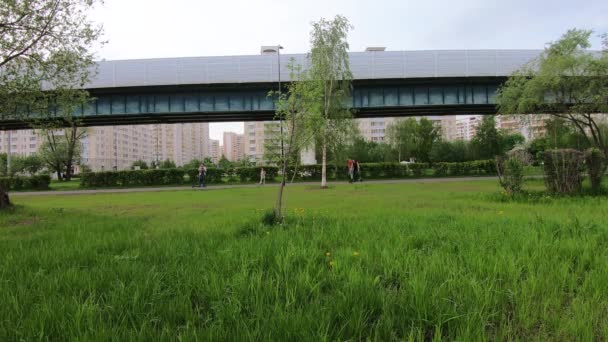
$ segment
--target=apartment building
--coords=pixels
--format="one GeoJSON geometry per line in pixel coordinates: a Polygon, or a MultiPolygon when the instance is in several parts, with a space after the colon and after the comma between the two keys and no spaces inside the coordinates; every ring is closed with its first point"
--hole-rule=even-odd
{"type": "Polygon", "coordinates": [[[0,153],[5,153],[9,152],[13,155],[26,156],[35,154],[42,143],[42,139],[35,130],[19,130],[17,131],[0,131],[0,153]]]}
{"type": "Polygon", "coordinates": [[[178,167],[183,165],[194,159],[202,160],[209,155],[210,146],[209,133],[209,123],[187,123],[185,124],[161,124],[153,125],[152,130],[152,152],[153,160],[160,161],[168,159],[174,161],[178,167]]]}
{"type": "Polygon", "coordinates": [[[222,153],[221,152],[220,142],[219,140],[211,139],[209,145],[209,155],[215,165],[216,164],[218,163],[222,153]]]}
{"type": "Polygon", "coordinates": [[[356,119],[360,132],[364,139],[374,142],[386,142],[387,129],[391,124],[395,122],[396,118],[367,118],[363,119],[356,119]]]}
{"type": "Polygon", "coordinates": [[[152,126],[148,125],[132,125],[130,126],[113,126],[91,127],[87,129],[87,134],[82,140],[82,150],[81,159],[83,163],[89,166],[92,170],[97,171],[121,170],[128,169],[135,160],[143,160],[149,163],[152,161],[152,126]]]}
{"type": "Polygon", "coordinates": [[[462,116],[457,118],[455,124],[450,140],[461,140],[470,141],[475,136],[477,132],[477,128],[481,122],[482,116],[478,115],[473,116],[462,116]]]}
{"type": "Polygon", "coordinates": [[[228,160],[233,161],[237,161],[243,159],[245,156],[245,135],[232,132],[223,132],[223,140],[222,153],[228,160]]]}
{"type": "Polygon", "coordinates": [[[496,122],[497,128],[513,133],[521,133],[527,141],[532,140],[545,134],[545,121],[549,119],[550,115],[538,114],[534,114],[530,115],[520,115],[498,116],[496,122]]]}

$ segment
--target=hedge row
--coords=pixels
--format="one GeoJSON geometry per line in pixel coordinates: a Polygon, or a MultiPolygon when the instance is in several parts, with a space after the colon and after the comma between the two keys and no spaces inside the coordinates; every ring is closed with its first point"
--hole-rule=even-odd
{"type": "MultiPolygon", "coordinates": [[[[137,186],[194,184],[198,182],[198,169],[191,169],[185,170],[184,169],[156,169],[138,170],[95,172],[87,173],[82,173],[80,180],[81,187],[122,187],[137,186]]],[[[243,182],[254,182],[258,181],[261,167],[247,167],[228,170],[224,170],[216,168],[207,168],[206,179],[206,183],[211,184],[215,184],[222,183],[224,177],[236,180],[239,179],[243,182]]],[[[277,176],[278,168],[274,167],[264,167],[266,172],[266,179],[271,180],[277,176]]]]}
{"type": "Polygon", "coordinates": [[[35,175],[37,176],[25,177],[0,177],[0,185],[3,189],[14,190],[45,190],[49,189],[49,185],[51,181],[50,176],[46,175],[35,175]]]}
{"type": "MultiPolygon", "coordinates": [[[[365,179],[400,178],[430,176],[440,177],[451,176],[471,176],[492,175],[496,174],[496,168],[494,160],[481,160],[479,161],[453,163],[435,163],[431,165],[424,163],[412,163],[408,164],[390,163],[362,163],[360,167],[361,169],[361,177],[365,179]]],[[[321,165],[308,165],[298,167],[295,179],[302,180],[315,180],[321,178],[321,165]]],[[[328,164],[327,171],[327,178],[331,180],[340,180],[348,178],[348,173],[347,166],[336,167],[328,164]]],[[[294,168],[289,170],[290,179],[294,173],[294,168]]]]}
{"type": "Polygon", "coordinates": [[[80,183],[82,187],[119,187],[149,185],[175,185],[184,183],[184,171],[180,169],[152,169],[154,170],[112,171],[83,173],[80,178],[80,183]]]}
{"type": "MultiPolygon", "coordinates": [[[[470,162],[454,163],[436,163],[431,165],[424,163],[401,164],[397,163],[369,163],[361,164],[361,176],[365,179],[398,178],[430,176],[444,177],[449,176],[484,175],[496,175],[495,164],[494,160],[483,160],[470,162]]],[[[152,169],[151,170],[113,171],[89,173],[81,174],[81,187],[117,187],[151,185],[168,185],[191,184],[197,183],[198,169],[152,169]]],[[[251,182],[258,182],[261,167],[244,167],[226,170],[215,168],[207,168],[206,183],[211,184],[221,184],[226,178],[230,181],[251,182]]],[[[319,180],[321,176],[321,165],[306,165],[297,167],[296,180],[319,180]]],[[[346,180],[348,176],[347,165],[337,167],[329,164],[327,170],[327,179],[332,180],[346,180]]],[[[278,167],[264,166],[267,181],[271,181],[278,176],[278,167]]],[[[292,167],[287,173],[290,180],[293,176],[295,171],[292,167]]]]}

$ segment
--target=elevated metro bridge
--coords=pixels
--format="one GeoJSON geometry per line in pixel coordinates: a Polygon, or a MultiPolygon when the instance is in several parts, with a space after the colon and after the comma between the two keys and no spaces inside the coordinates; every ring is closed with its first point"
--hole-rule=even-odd
{"type": "MultiPolygon", "coordinates": [[[[278,55],[199,57],[109,61],[98,62],[97,76],[85,87],[96,100],[73,113],[87,126],[199,122],[256,121],[272,120],[275,116],[273,99],[268,96],[269,91],[278,89],[278,55]]],[[[497,89],[511,73],[539,55],[541,50],[451,50],[447,51],[374,51],[349,53],[353,79],[352,106],[356,118],[392,116],[491,114],[496,112],[495,99],[497,89]]],[[[282,82],[289,82],[288,62],[293,59],[297,63],[306,65],[306,56],[302,54],[280,56],[282,82]]],[[[16,120],[0,120],[0,130],[29,128],[27,122],[16,120]]]]}

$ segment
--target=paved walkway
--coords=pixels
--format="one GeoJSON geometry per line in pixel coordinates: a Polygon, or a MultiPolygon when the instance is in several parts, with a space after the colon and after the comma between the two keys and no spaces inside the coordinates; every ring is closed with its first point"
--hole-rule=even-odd
{"type": "MultiPolygon", "coordinates": [[[[193,188],[189,186],[169,187],[155,187],[133,188],[103,189],[98,189],[59,191],[18,192],[11,192],[9,196],[39,196],[52,195],[50,196],[67,195],[100,194],[107,193],[126,193],[149,192],[174,191],[205,191],[226,189],[239,188],[254,188],[259,186],[256,184],[238,184],[236,185],[212,185],[205,188],[193,188]]],[[[451,177],[449,178],[431,178],[409,179],[398,179],[376,180],[366,181],[360,184],[380,184],[403,183],[438,183],[467,181],[496,180],[498,177],[451,177]]],[[[319,185],[320,181],[314,182],[306,182],[288,183],[287,187],[298,186],[304,186],[319,185]]],[[[347,184],[347,181],[332,181],[328,185],[339,184],[347,184]]],[[[269,183],[263,187],[276,187],[280,183],[269,183]]]]}

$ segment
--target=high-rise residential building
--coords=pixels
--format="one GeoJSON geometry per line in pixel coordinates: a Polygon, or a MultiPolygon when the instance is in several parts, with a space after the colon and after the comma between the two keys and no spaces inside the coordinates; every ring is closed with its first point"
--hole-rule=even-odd
{"type": "Polygon", "coordinates": [[[263,122],[246,122],[244,132],[244,150],[246,158],[251,162],[264,163],[265,152],[265,147],[270,144],[278,143],[277,139],[280,135],[280,127],[278,121],[265,121],[263,122]]]}
{"type": "Polygon", "coordinates": [[[264,152],[265,124],[268,122],[245,122],[244,127],[244,140],[245,146],[244,146],[246,158],[252,162],[259,162],[263,160],[264,152]]]}
{"type": "Polygon", "coordinates": [[[194,159],[202,160],[209,155],[209,123],[186,123],[184,124],[158,124],[153,126],[152,131],[152,150],[153,160],[160,161],[168,159],[176,163],[177,167],[183,165],[194,159]]]}
{"type": "Polygon", "coordinates": [[[215,165],[216,164],[218,163],[220,158],[221,158],[221,151],[220,144],[219,140],[211,139],[209,145],[209,155],[215,165]]]}
{"type": "Polygon", "coordinates": [[[530,115],[519,115],[497,116],[496,124],[497,128],[513,133],[520,133],[527,140],[532,140],[545,134],[545,121],[551,116],[540,114],[532,114],[530,115]]]}
{"type": "MultiPolygon", "coordinates": [[[[119,169],[126,169],[136,160],[151,161],[150,126],[142,125],[138,126],[114,126],[90,127],[86,128],[86,134],[81,140],[81,163],[85,164],[95,171],[119,169]]],[[[6,152],[8,148],[6,143],[10,134],[11,143],[10,154],[25,156],[37,153],[45,138],[36,130],[21,130],[20,131],[0,132],[0,152],[6,152]]],[[[63,134],[60,129],[57,134],[63,134]]]]}
{"type": "Polygon", "coordinates": [[[232,132],[223,132],[223,149],[222,153],[228,160],[233,161],[237,161],[243,159],[245,156],[245,135],[232,132]]]}
{"type": "Polygon", "coordinates": [[[395,122],[395,118],[383,117],[373,118],[357,119],[359,130],[364,139],[374,142],[385,142],[386,138],[387,130],[388,126],[394,122],[395,122]]]}
{"type": "Polygon", "coordinates": [[[457,118],[455,127],[452,131],[452,135],[450,140],[461,140],[470,141],[476,134],[477,128],[481,122],[482,116],[478,115],[472,116],[462,116],[457,118]]]}
{"type": "Polygon", "coordinates": [[[82,140],[82,150],[81,161],[95,171],[100,171],[121,170],[128,169],[134,161],[142,160],[148,163],[152,161],[152,126],[148,125],[131,125],[127,126],[109,126],[93,127],[87,128],[87,134],[82,140]]]}
{"type": "Polygon", "coordinates": [[[11,155],[27,156],[35,154],[38,150],[43,141],[36,131],[29,129],[31,130],[1,131],[0,132],[0,153],[6,153],[10,151],[11,155]]]}

